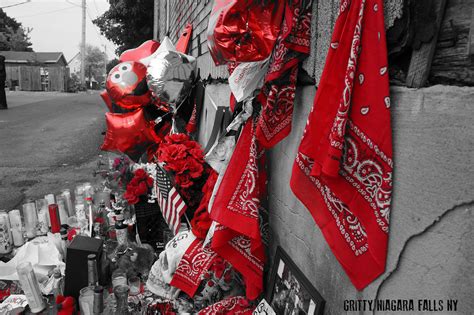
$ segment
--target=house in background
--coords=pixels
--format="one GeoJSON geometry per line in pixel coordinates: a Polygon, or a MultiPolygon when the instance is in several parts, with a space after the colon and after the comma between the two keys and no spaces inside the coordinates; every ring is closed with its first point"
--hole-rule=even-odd
{"type": "Polygon", "coordinates": [[[11,89],[17,89],[25,91],[68,91],[69,68],[62,52],[28,52],[6,51],[0,51],[0,55],[5,56],[6,80],[7,86],[11,89]]]}

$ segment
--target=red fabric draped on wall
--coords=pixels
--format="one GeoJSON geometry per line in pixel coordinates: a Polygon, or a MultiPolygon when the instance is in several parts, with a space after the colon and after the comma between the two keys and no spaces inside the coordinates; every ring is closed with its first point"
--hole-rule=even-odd
{"type": "Polygon", "coordinates": [[[357,289],[361,290],[385,271],[393,169],[388,67],[382,0],[342,0],[331,42],[326,63],[293,168],[291,187],[294,193],[310,211],[336,257],[357,289]]]}

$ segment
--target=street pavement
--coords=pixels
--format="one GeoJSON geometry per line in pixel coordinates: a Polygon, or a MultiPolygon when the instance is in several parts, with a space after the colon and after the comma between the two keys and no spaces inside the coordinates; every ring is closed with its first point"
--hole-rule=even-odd
{"type": "Polygon", "coordinates": [[[46,194],[51,193],[57,194],[61,189],[68,188],[72,189],[78,184],[86,181],[93,182],[98,179],[92,176],[93,171],[96,167],[105,128],[105,120],[104,115],[106,108],[98,93],[92,92],[74,94],[35,92],[8,92],[7,99],[9,110],[0,110],[0,209],[8,209],[17,208],[28,198],[34,199],[41,198],[46,194]]]}

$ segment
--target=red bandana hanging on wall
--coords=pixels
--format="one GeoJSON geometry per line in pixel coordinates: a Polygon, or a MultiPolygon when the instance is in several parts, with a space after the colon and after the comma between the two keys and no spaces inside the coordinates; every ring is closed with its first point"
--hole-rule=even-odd
{"type": "Polygon", "coordinates": [[[299,62],[305,59],[310,52],[311,32],[311,1],[289,1],[285,7],[285,12],[281,32],[278,38],[270,60],[269,69],[265,79],[265,84],[260,93],[258,99],[262,105],[262,111],[259,120],[256,133],[259,142],[266,148],[271,148],[284,138],[290,133],[293,113],[293,105],[295,96],[299,62]]]}
{"type": "Polygon", "coordinates": [[[385,271],[393,169],[388,67],[382,0],[342,0],[327,59],[314,102],[314,107],[310,114],[294,165],[291,181],[291,187],[296,196],[304,203],[321,229],[329,245],[356,288],[361,290],[385,271]]]}
{"type": "MultiPolygon", "coordinates": [[[[246,121],[240,135],[235,149],[219,187],[211,211],[210,216],[216,223],[211,245],[212,249],[229,262],[243,275],[246,286],[246,296],[251,299],[256,299],[263,290],[263,269],[265,261],[264,248],[261,234],[262,222],[261,217],[263,210],[261,202],[266,196],[265,148],[271,147],[287,136],[291,129],[291,122],[296,85],[298,64],[309,52],[311,11],[312,1],[284,1],[284,16],[280,32],[273,50],[268,72],[265,78],[265,85],[257,99],[262,107],[261,111],[246,121]]],[[[238,63],[231,63],[229,67],[229,73],[235,69],[238,63]]],[[[234,109],[235,99],[231,98],[231,108],[234,109]]]]}

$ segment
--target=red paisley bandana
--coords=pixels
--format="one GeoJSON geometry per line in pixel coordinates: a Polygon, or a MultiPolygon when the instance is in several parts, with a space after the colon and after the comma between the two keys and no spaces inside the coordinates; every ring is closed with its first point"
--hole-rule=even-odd
{"type": "Polygon", "coordinates": [[[264,165],[264,151],[259,145],[255,136],[256,122],[250,118],[245,124],[235,149],[215,198],[210,215],[212,219],[218,223],[213,236],[211,246],[218,254],[234,266],[244,276],[247,298],[254,299],[263,291],[263,277],[264,251],[260,231],[260,221],[259,216],[261,207],[260,203],[261,197],[265,194],[266,176],[264,165]]]}
{"type": "Polygon", "coordinates": [[[268,148],[272,147],[286,137],[291,132],[291,126],[297,79],[298,67],[299,62],[305,58],[310,53],[311,23],[311,1],[295,0],[297,1],[288,1],[285,7],[285,13],[281,31],[272,54],[268,72],[265,78],[265,84],[258,98],[262,105],[262,109],[256,133],[259,141],[263,147],[268,148]]]}
{"type": "Polygon", "coordinates": [[[291,187],[296,196],[304,203],[321,229],[329,245],[356,288],[361,290],[385,271],[393,168],[389,88],[385,32],[382,0],[342,0],[327,59],[314,102],[314,107],[310,114],[294,165],[291,181],[291,187]]]}
{"type": "Polygon", "coordinates": [[[204,275],[217,257],[216,253],[208,247],[203,247],[203,241],[196,238],[186,251],[181,260],[170,283],[170,285],[180,289],[186,293],[192,298],[196,292],[204,275]]]}
{"type": "Polygon", "coordinates": [[[198,315],[224,315],[228,314],[243,315],[251,315],[255,307],[251,307],[248,300],[245,297],[239,296],[227,298],[205,308],[198,312],[198,315]]]}

